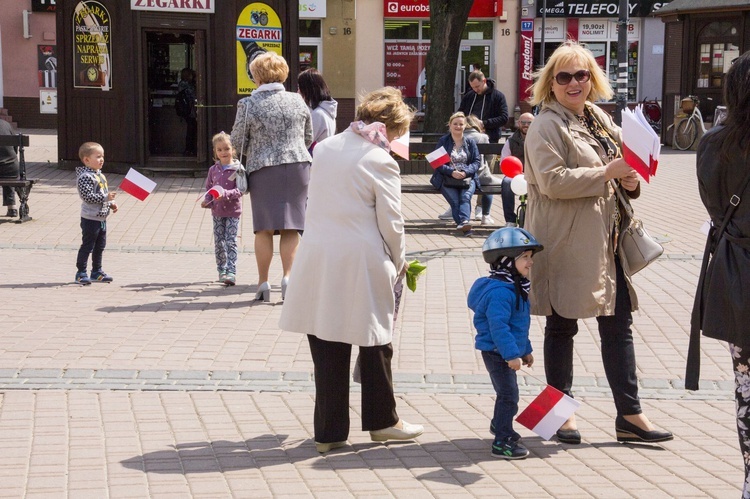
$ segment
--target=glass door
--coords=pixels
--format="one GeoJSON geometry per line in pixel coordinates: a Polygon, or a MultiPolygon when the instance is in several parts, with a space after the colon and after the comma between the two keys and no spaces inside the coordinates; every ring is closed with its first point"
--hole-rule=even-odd
{"type": "Polygon", "coordinates": [[[198,74],[195,57],[195,34],[182,32],[150,32],[145,33],[146,41],[147,65],[146,71],[147,85],[147,139],[148,143],[147,152],[149,156],[172,157],[196,157],[198,149],[196,107],[198,74]]]}
{"type": "Polygon", "coordinates": [[[484,73],[486,78],[490,78],[491,56],[490,48],[491,46],[490,42],[473,42],[465,40],[461,42],[456,79],[454,101],[454,109],[457,109],[464,94],[471,89],[469,85],[468,79],[471,72],[478,69],[484,73]]]}

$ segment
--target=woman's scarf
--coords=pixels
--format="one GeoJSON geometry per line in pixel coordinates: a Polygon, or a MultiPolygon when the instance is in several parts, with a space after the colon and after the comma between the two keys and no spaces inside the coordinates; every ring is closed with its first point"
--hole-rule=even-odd
{"type": "Polygon", "coordinates": [[[516,295],[516,310],[520,309],[520,299],[522,298],[527,302],[530,288],[530,281],[519,273],[515,266],[515,259],[510,257],[504,256],[495,264],[491,264],[490,274],[490,278],[497,279],[506,282],[514,284],[516,295]]]}
{"type": "Polygon", "coordinates": [[[258,86],[255,90],[257,92],[286,90],[282,83],[274,82],[276,83],[265,83],[258,86]]]}
{"type": "Polygon", "coordinates": [[[386,126],[380,122],[375,122],[368,124],[360,120],[351,123],[350,128],[351,130],[361,136],[366,140],[390,152],[390,142],[387,137],[386,130],[386,126]]]}

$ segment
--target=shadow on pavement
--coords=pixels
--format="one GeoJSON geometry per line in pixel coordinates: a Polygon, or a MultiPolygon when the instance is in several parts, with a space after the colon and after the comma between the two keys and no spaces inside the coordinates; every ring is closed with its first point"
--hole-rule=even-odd
{"type": "MultiPolygon", "coordinates": [[[[123,467],[147,473],[168,474],[219,473],[235,470],[254,469],[298,463],[313,460],[312,467],[319,469],[408,469],[414,471],[423,468],[431,469],[422,475],[415,472],[416,479],[450,483],[471,484],[484,478],[483,474],[462,470],[484,462],[501,461],[490,454],[492,439],[468,438],[421,444],[413,441],[382,443],[371,442],[349,445],[322,455],[317,452],[311,439],[287,440],[289,436],[282,434],[265,434],[247,440],[234,442],[225,440],[180,444],[167,449],[150,452],[120,461],[123,467]]],[[[530,459],[545,458],[566,450],[558,444],[547,445],[538,437],[524,438],[531,451],[530,459]],[[545,448],[540,452],[540,445],[545,448]]],[[[613,443],[601,446],[621,445],[613,443]]]]}

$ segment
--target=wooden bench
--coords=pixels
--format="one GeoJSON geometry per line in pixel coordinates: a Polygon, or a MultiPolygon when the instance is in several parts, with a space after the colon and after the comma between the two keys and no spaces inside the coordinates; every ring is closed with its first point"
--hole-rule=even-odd
{"type": "Polygon", "coordinates": [[[0,186],[11,187],[17,193],[19,200],[19,217],[16,223],[21,223],[32,220],[29,214],[28,200],[32,187],[38,181],[35,179],[26,179],[26,167],[24,155],[24,147],[29,146],[29,135],[18,134],[16,135],[0,135],[0,146],[13,147],[18,148],[19,166],[19,177],[15,179],[0,178],[0,186]]]}
{"type": "MultiPolygon", "coordinates": [[[[431,194],[441,193],[436,189],[430,184],[418,184],[402,183],[401,190],[402,193],[431,194]]],[[[428,154],[437,149],[437,144],[429,142],[410,142],[410,153],[415,153],[428,154]]],[[[487,155],[500,155],[504,144],[493,143],[488,144],[477,144],[480,154],[487,155]]],[[[498,184],[480,186],[481,190],[477,189],[474,195],[485,194],[501,194],[501,177],[497,176],[498,184]]],[[[424,161],[425,165],[428,162],[424,161]]]]}

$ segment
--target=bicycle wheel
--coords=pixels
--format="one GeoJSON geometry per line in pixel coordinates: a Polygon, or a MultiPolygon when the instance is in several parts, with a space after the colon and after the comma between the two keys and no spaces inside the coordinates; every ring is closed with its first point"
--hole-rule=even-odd
{"type": "Polygon", "coordinates": [[[526,205],[527,204],[523,203],[518,207],[517,212],[517,223],[518,227],[523,228],[525,223],[526,209],[526,205]]]}
{"type": "Polygon", "coordinates": [[[674,141],[674,145],[680,150],[688,150],[693,144],[697,135],[697,127],[693,122],[692,118],[685,118],[679,122],[675,130],[674,141]]]}

